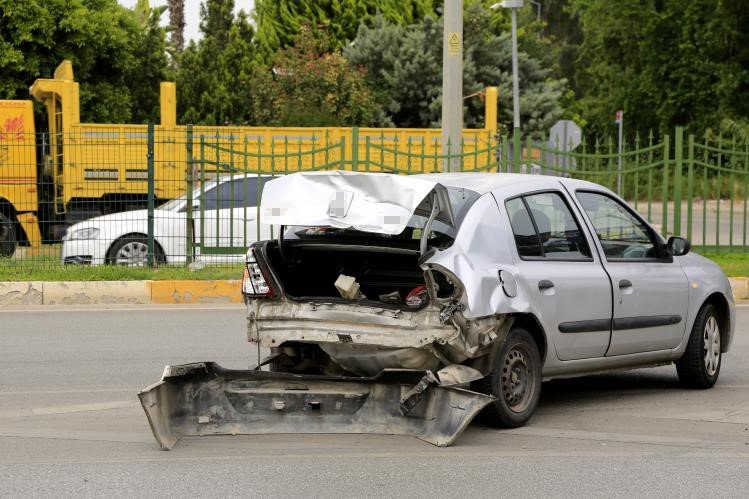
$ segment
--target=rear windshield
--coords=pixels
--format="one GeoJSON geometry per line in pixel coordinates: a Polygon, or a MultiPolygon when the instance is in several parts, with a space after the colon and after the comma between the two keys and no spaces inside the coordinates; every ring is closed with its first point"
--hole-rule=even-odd
{"type": "MultiPolygon", "coordinates": [[[[325,226],[319,227],[306,227],[294,226],[287,229],[284,234],[285,239],[327,239],[331,238],[356,240],[376,238],[380,238],[389,240],[412,241],[418,242],[429,217],[413,214],[407,223],[406,227],[400,234],[394,235],[366,232],[348,228],[344,229],[325,226]]],[[[446,187],[449,197],[456,225],[456,229],[438,220],[433,221],[429,239],[433,245],[441,246],[440,240],[449,245],[454,239],[457,231],[471,205],[481,196],[474,191],[462,188],[446,187]]]]}

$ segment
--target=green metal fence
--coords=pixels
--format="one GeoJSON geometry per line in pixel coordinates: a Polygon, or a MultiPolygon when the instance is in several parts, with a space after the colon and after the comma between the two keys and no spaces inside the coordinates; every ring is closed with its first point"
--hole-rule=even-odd
{"type": "Polygon", "coordinates": [[[56,136],[53,151],[60,159],[50,170],[44,145],[50,143],[50,137],[0,134],[0,267],[36,268],[75,263],[90,264],[127,262],[127,254],[137,255],[136,264],[152,266],[240,261],[247,246],[257,239],[273,237],[272,227],[261,226],[259,207],[263,184],[274,177],[300,171],[336,169],[407,174],[441,172],[448,161],[464,172],[522,173],[567,176],[596,182],[617,191],[665,235],[676,234],[688,237],[696,247],[719,251],[747,251],[749,184],[749,144],[708,133],[697,137],[677,128],[673,135],[638,137],[623,146],[621,155],[612,139],[584,142],[572,150],[562,144],[539,143],[527,137],[515,142],[511,137],[467,133],[459,145],[448,144],[448,154],[443,154],[439,135],[430,131],[423,136],[391,134],[369,129],[353,129],[347,134],[297,129],[285,135],[256,134],[249,128],[163,127],[145,126],[139,129],[56,136]],[[100,231],[79,232],[93,223],[100,231]]]}

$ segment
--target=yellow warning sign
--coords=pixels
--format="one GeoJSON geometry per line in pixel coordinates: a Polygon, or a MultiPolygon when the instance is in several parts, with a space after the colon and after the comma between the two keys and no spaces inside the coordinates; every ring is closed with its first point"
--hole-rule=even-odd
{"type": "Polygon", "coordinates": [[[450,32],[448,35],[448,54],[453,55],[459,55],[462,51],[460,35],[456,32],[450,32]]]}

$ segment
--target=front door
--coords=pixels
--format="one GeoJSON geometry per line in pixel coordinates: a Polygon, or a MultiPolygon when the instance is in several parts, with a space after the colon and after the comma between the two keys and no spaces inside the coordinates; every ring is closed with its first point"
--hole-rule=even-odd
{"type": "Polygon", "coordinates": [[[671,349],[679,345],[685,333],[689,289],[688,280],[679,263],[663,252],[662,245],[653,230],[625,205],[616,199],[602,192],[586,191],[576,191],[576,197],[596,232],[601,250],[605,256],[605,267],[613,283],[614,313],[612,338],[607,356],[671,349]]]}
{"type": "Polygon", "coordinates": [[[577,219],[573,215],[565,195],[557,190],[524,195],[507,200],[505,206],[512,227],[518,253],[518,267],[523,279],[529,285],[528,296],[535,304],[535,309],[541,312],[539,319],[552,340],[559,360],[569,360],[600,357],[605,355],[610,339],[612,308],[611,284],[597,254],[591,251],[592,243],[586,236],[577,219]]]}

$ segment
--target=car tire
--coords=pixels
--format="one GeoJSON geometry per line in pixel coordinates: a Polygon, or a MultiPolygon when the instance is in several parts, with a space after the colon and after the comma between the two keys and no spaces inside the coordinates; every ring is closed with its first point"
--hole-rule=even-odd
{"type": "Polygon", "coordinates": [[[713,304],[707,303],[699,310],[688,340],[687,347],[683,355],[675,364],[680,382],[686,387],[698,389],[704,389],[711,388],[717,381],[722,363],[721,344],[721,321],[716,308],[713,304]]]}
{"type": "Polygon", "coordinates": [[[511,329],[496,358],[496,367],[489,375],[476,383],[475,387],[478,391],[495,396],[498,399],[483,410],[482,419],[488,424],[502,428],[515,428],[525,425],[532,417],[539,402],[542,380],[542,369],[540,353],[537,344],[529,332],[522,328],[516,327],[511,329]]]}
{"type": "MultiPolygon", "coordinates": [[[[128,235],[120,238],[115,241],[110,248],[107,254],[106,263],[113,265],[143,266],[147,264],[146,255],[148,240],[145,236],[133,235],[128,235]],[[124,262],[127,254],[133,255],[129,263],[124,262]]],[[[166,263],[166,258],[164,252],[158,244],[154,242],[154,263],[158,265],[166,263]]]]}
{"type": "Polygon", "coordinates": [[[17,242],[15,223],[2,214],[0,214],[0,257],[12,257],[15,253],[17,242]]]}

